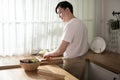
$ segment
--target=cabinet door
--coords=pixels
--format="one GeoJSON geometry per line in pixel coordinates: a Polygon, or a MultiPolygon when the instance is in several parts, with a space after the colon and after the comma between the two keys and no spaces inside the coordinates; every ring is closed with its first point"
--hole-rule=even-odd
{"type": "Polygon", "coordinates": [[[95,64],[90,62],[88,66],[88,70],[87,68],[88,72],[88,80],[120,80],[119,75],[108,70],[106,70],[106,69],[99,66],[95,64]]]}

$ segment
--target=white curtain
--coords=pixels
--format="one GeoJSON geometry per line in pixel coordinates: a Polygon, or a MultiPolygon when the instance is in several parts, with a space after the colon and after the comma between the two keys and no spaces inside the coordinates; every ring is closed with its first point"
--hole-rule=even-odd
{"type": "MultiPolygon", "coordinates": [[[[63,1],[61,0],[0,0],[0,56],[4,56],[23,55],[27,55],[32,53],[37,50],[38,51],[42,49],[48,49],[50,50],[56,48],[59,43],[60,39],[61,39],[62,27],[64,24],[63,22],[59,21],[58,15],[55,12],[55,8],[58,2],[63,1]]],[[[95,20],[94,15],[94,10],[95,0],[66,0],[72,3],[74,8],[74,12],[75,16],[79,18],[85,22],[89,32],[89,41],[91,41],[94,35],[94,24],[95,20]]]]}

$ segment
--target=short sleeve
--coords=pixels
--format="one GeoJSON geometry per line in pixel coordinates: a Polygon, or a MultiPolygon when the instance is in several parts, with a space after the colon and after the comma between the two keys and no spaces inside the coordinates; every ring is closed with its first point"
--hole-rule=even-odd
{"type": "Polygon", "coordinates": [[[71,43],[73,39],[74,35],[74,28],[72,27],[75,27],[69,24],[68,25],[67,24],[63,34],[62,39],[63,40],[68,42],[71,43]]]}

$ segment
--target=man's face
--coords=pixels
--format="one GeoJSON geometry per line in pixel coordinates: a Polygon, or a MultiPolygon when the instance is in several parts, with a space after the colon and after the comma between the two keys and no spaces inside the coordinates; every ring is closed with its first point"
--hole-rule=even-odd
{"type": "Polygon", "coordinates": [[[59,16],[60,19],[61,17],[61,21],[62,19],[65,23],[66,19],[66,9],[65,9],[58,7],[57,10],[57,12],[59,16]]]}

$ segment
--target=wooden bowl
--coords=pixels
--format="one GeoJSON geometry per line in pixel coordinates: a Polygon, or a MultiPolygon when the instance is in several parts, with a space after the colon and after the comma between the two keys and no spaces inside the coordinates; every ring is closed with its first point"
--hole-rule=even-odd
{"type": "Polygon", "coordinates": [[[20,64],[22,68],[26,71],[33,71],[37,70],[37,69],[40,64],[40,62],[39,61],[33,62],[31,61],[34,59],[22,59],[24,60],[20,60],[20,64]]]}

